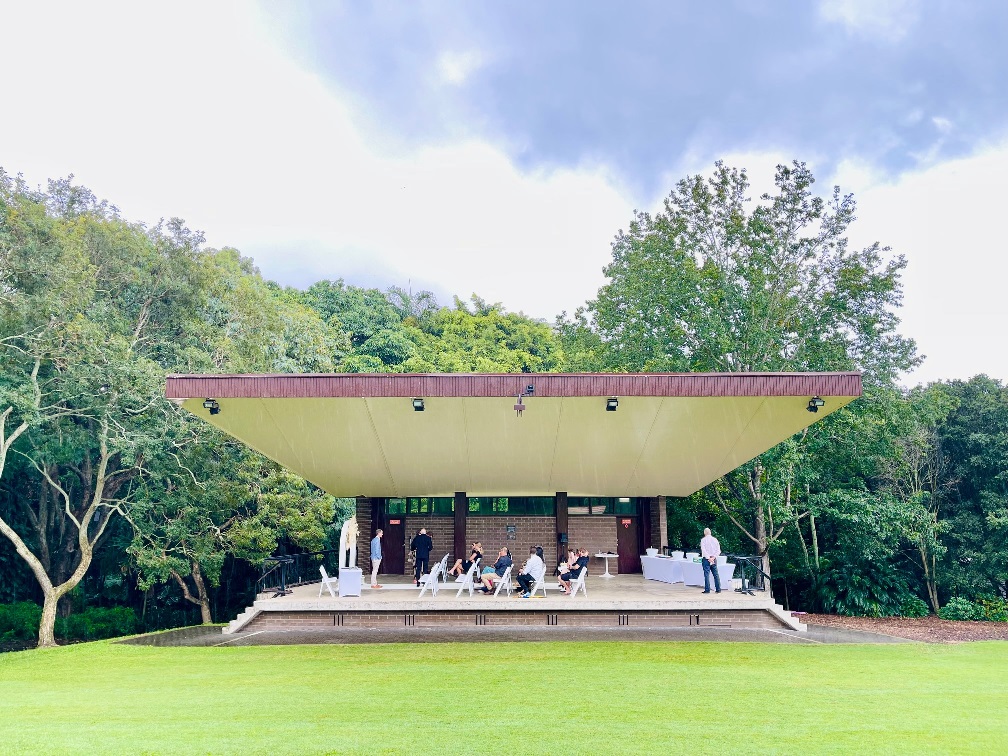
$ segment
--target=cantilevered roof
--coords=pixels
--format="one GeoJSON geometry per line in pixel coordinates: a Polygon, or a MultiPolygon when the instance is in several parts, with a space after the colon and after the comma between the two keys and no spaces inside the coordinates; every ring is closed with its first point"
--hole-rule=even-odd
{"type": "Polygon", "coordinates": [[[300,375],[174,375],[167,378],[166,394],[189,411],[336,496],[448,496],[461,490],[471,495],[551,495],[561,490],[573,496],[686,496],[862,395],[860,373],[719,374],[322,374],[300,375]],[[535,389],[520,416],[515,411],[516,397],[530,386],[535,389]],[[810,397],[821,397],[825,403],[816,414],[807,410],[810,397]],[[212,415],[202,405],[205,398],[217,400],[219,412],[212,415]],[[606,411],[606,399],[618,397],[617,411],[606,411]],[[414,411],[412,398],[424,399],[424,412],[414,411]]]}

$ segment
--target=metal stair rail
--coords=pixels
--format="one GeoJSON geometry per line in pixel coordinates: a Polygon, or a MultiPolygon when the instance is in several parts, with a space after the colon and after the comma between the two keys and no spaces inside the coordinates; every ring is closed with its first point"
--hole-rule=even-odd
{"type": "Polygon", "coordinates": [[[728,554],[728,560],[734,562],[741,577],[741,587],[736,591],[750,595],[754,595],[753,590],[765,591],[770,577],[762,568],[762,558],[757,555],[748,555],[728,554]]]}
{"type": "Polygon", "coordinates": [[[260,575],[256,585],[256,595],[273,591],[275,597],[291,594],[291,587],[320,582],[319,566],[325,566],[330,575],[337,576],[339,568],[339,552],[336,548],[323,551],[273,555],[264,559],[260,566],[260,575]]]}

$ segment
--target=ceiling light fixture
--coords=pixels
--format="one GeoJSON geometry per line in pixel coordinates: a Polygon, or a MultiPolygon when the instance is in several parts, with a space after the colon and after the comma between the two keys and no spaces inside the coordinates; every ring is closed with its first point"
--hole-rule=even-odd
{"type": "Polygon", "coordinates": [[[425,411],[425,406],[423,398],[412,398],[412,404],[414,411],[420,412],[425,411]]]}
{"type": "Polygon", "coordinates": [[[807,407],[807,411],[813,413],[817,413],[820,407],[824,406],[825,404],[824,400],[817,396],[813,396],[809,401],[807,407]]]}
{"type": "Polygon", "coordinates": [[[618,406],[618,397],[611,397],[606,401],[605,410],[611,412],[616,411],[618,406]]]}
{"type": "Polygon", "coordinates": [[[206,398],[202,404],[203,408],[209,410],[209,415],[217,415],[220,411],[220,407],[217,401],[211,398],[206,398]]]}

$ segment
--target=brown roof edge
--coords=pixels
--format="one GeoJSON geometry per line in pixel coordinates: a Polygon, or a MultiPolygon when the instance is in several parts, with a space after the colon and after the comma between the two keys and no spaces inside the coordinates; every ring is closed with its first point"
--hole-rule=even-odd
{"type": "Polygon", "coordinates": [[[399,373],[355,374],[168,375],[166,382],[166,397],[170,399],[207,398],[335,398],[389,397],[515,397],[529,385],[534,386],[534,395],[544,397],[657,396],[678,397],[773,396],[860,396],[862,391],[861,373],[856,372],[825,373],[574,374],[558,373],[534,374],[405,374],[399,373]]]}

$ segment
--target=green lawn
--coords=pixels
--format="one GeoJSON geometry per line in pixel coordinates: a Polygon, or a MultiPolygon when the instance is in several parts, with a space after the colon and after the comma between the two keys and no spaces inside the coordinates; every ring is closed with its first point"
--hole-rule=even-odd
{"type": "Polygon", "coordinates": [[[137,647],[100,642],[49,650],[0,655],[0,752],[216,753],[408,752],[444,756],[463,754],[787,752],[1005,752],[1008,748],[1008,642],[957,645],[806,646],[732,643],[558,643],[178,648],[137,647]]]}

